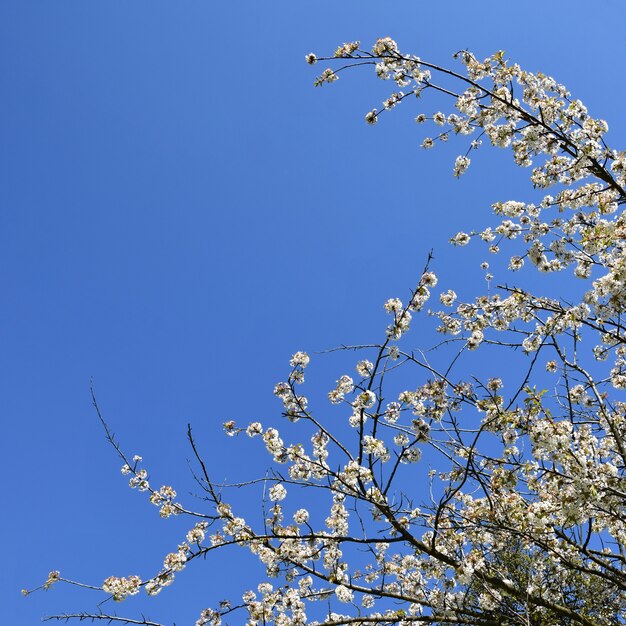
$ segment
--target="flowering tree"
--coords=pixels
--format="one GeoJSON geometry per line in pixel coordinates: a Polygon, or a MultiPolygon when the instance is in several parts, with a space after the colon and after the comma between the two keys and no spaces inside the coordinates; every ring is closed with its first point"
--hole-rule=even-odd
{"type": "MultiPolygon", "coordinates": [[[[440,289],[429,311],[444,336],[446,365],[435,365],[406,341],[413,316],[425,310],[438,281],[429,261],[407,301],[392,297],[383,305],[391,321],[378,343],[343,348],[359,350],[355,373],[340,375],[328,398],[338,409],[327,419],[312,408],[301,390],[309,355],[294,353],[287,378],[273,390],[283,404],[283,430],[256,422],[241,427],[233,421],[223,424],[227,435],[258,438],[271,457],[272,470],[266,476],[260,516],[246,518],[229,503],[229,486],[214,483],[190,427],[188,435],[204,497],[200,511],[181,501],[172,487],[154,487],[139,456],[128,458],[97,413],[133,487],[145,493],[163,516],[189,517],[189,531],[177,549],[165,556],[162,570],[148,577],[108,577],[97,589],[118,602],[142,592],[157,594],[187,565],[232,544],[247,549],[265,565],[267,577],[229,601],[201,611],[196,626],[246,621],[247,625],[358,624],[579,625],[600,626],[626,623],[626,396],[626,218],[618,209],[626,200],[626,155],[605,144],[606,122],[589,117],[586,108],[550,76],[526,72],[497,53],[481,62],[467,50],[455,55],[462,67],[453,71],[401,53],[393,40],[383,37],[367,52],[357,43],[344,44],[328,59],[307,55],[309,65],[325,59],[335,64],[322,72],[315,84],[334,83],[348,69],[372,66],[378,77],[395,85],[382,110],[366,113],[365,122],[376,125],[382,113],[411,98],[433,94],[451,100],[455,113],[417,114],[417,123],[434,123],[438,134],[422,141],[425,149],[456,135],[471,137],[454,163],[454,176],[462,176],[481,142],[512,150],[515,164],[529,169],[538,202],[498,201],[492,206],[497,222],[484,230],[456,234],[451,240],[457,247],[479,238],[495,254],[508,248],[507,269],[572,274],[580,280],[580,297],[568,301],[506,284],[462,303],[451,288],[440,289]],[[487,346],[503,350],[510,376],[473,377],[468,353],[487,346]],[[309,433],[309,444],[289,443],[290,429],[309,433]],[[508,366],[515,350],[523,355],[524,367],[508,366]]],[[[153,621],[96,612],[56,615],[55,619],[95,619],[156,626],[153,621]]],[[[43,586],[74,583],[54,571],[43,586]]]]}

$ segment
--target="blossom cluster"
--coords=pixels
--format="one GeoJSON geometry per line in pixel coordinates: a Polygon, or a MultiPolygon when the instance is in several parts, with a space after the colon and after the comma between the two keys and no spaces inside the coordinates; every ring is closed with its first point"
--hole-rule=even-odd
{"type": "Polygon", "coordinates": [[[173,515],[178,515],[181,511],[181,507],[175,502],[176,492],[171,486],[165,485],[156,490],[152,488],[148,479],[148,471],[144,468],[137,467],[143,460],[141,456],[134,455],[132,465],[126,462],[122,467],[120,472],[124,475],[130,475],[129,484],[130,488],[136,488],[140,491],[148,491],[150,494],[149,498],[150,502],[159,508],[159,513],[162,518],[167,518],[173,515]]]}

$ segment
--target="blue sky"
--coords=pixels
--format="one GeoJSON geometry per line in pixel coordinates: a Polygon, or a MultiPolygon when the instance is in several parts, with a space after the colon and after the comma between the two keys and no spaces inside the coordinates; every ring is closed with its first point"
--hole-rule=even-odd
{"type": "MultiPolygon", "coordinates": [[[[467,47],[483,57],[500,48],[526,68],[553,75],[586,103],[593,115],[609,120],[613,146],[624,146],[622,60],[626,54],[625,9],[619,0],[552,2],[501,3],[341,2],[270,2],[4,0],[0,7],[0,285],[4,298],[0,313],[0,398],[4,429],[1,446],[7,496],[1,525],[8,562],[2,569],[3,617],[16,626],[36,623],[43,614],[95,607],[98,595],[60,588],[23,599],[18,590],[38,584],[55,567],[65,576],[98,584],[109,574],[152,574],[185,533],[178,520],[161,521],[146,499],[127,488],[90,405],[89,384],[92,379],[103,411],[126,451],[142,454],[157,483],[172,483],[183,493],[190,489],[185,428],[191,421],[216,477],[233,479],[262,474],[268,460],[255,448],[224,439],[219,425],[226,419],[279,421],[280,406],[272,395],[273,385],[287,374],[289,356],[299,348],[314,353],[337,345],[377,340],[386,325],[381,302],[411,289],[431,248],[444,287],[480,288],[481,249],[456,251],[445,243],[456,231],[490,224],[488,205],[497,200],[529,197],[529,185],[506,153],[484,150],[460,182],[451,177],[453,158],[465,150],[458,144],[425,154],[417,148],[427,129],[415,127],[414,114],[438,110],[434,104],[403,106],[369,129],[362,116],[386,96],[388,87],[368,73],[348,75],[330,87],[312,88],[317,69],[303,63],[306,52],[331,53],[340,42],[358,39],[368,46],[379,36],[392,35],[403,49],[446,65],[455,51],[467,47]]],[[[228,561],[201,564],[152,602],[114,607],[122,613],[144,612],[165,622],[193,623],[200,609],[226,596],[250,563],[233,553],[228,561]]],[[[321,389],[327,389],[342,372],[341,358],[316,357],[311,375],[321,389]]]]}

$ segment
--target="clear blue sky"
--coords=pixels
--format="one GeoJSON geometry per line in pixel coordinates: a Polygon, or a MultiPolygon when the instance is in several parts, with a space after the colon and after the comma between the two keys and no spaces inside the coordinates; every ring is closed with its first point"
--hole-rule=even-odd
{"type": "MultiPolygon", "coordinates": [[[[304,63],[305,52],[331,53],[340,42],[358,39],[369,46],[378,36],[391,35],[403,49],[445,64],[456,50],[467,47],[483,57],[500,48],[523,66],[555,76],[587,104],[592,114],[609,120],[613,146],[625,147],[623,60],[626,56],[626,8],[620,0],[532,2],[316,2],[231,2],[139,0],[5,0],[0,3],[0,217],[0,408],[4,427],[0,452],[4,477],[2,621],[13,626],[35,625],[43,614],[94,607],[99,595],[60,588],[23,599],[18,590],[39,584],[53,567],[65,576],[99,584],[109,574],[150,576],[185,534],[179,520],[161,521],[146,499],[125,487],[115,455],[106,445],[89,400],[89,380],[93,379],[103,412],[128,453],[141,453],[157,484],[170,483],[183,493],[190,489],[184,428],[191,420],[216,478],[261,475],[268,459],[250,447],[238,459],[236,442],[224,439],[219,425],[227,419],[279,421],[280,406],[272,396],[273,385],[285,375],[290,354],[379,339],[385,324],[381,302],[411,289],[431,246],[446,287],[474,283],[483,251],[455,251],[444,242],[456,231],[489,224],[489,205],[496,200],[528,197],[529,188],[507,154],[485,151],[460,182],[450,175],[459,144],[427,154],[417,148],[425,131],[410,121],[417,112],[433,113],[434,105],[402,107],[373,128],[366,127],[362,116],[384,98],[387,86],[368,74],[347,76],[329,88],[313,89],[315,70],[304,63]]],[[[154,602],[129,602],[114,608],[125,615],[140,611],[167,622],[193,623],[202,607],[216,604],[242,576],[243,561],[233,552],[230,562],[201,563],[187,570],[154,602]]],[[[310,373],[326,389],[343,371],[329,358],[310,373]]]]}

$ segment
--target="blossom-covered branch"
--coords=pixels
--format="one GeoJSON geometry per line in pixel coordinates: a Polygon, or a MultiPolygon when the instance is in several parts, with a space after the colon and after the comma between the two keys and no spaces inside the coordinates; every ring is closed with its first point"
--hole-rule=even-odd
{"type": "MultiPolygon", "coordinates": [[[[495,147],[511,149],[516,165],[530,168],[536,201],[496,200],[492,207],[497,221],[488,228],[451,236],[456,247],[481,239],[493,255],[509,250],[505,265],[521,284],[503,284],[464,302],[450,285],[441,286],[429,258],[407,300],[392,296],[382,304],[390,321],[378,341],[342,349],[359,351],[353,370],[339,372],[322,410],[301,391],[312,359],[304,351],[293,354],[288,375],[273,390],[283,409],[273,424],[224,422],[226,436],[256,439],[269,455],[270,471],[233,486],[211,480],[211,470],[190,427],[187,432],[196,465],[194,477],[202,492],[203,511],[184,505],[170,485],[154,489],[140,457],[128,457],[115,440],[93,399],[109,441],[123,461],[122,474],[158,508],[161,516],[189,517],[189,530],[175,551],[166,554],[162,569],[145,580],[136,575],[107,578],[100,588],[117,602],[144,591],[158,594],[189,564],[234,546],[246,549],[264,566],[266,575],[247,589],[232,590],[237,599],[199,610],[197,626],[217,626],[241,615],[249,626],[271,623],[281,626],[360,624],[568,625],[613,626],[626,622],[626,401],[622,397],[626,381],[626,218],[620,209],[626,200],[626,152],[611,149],[604,138],[609,125],[590,116],[583,104],[552,78],[523,70],[499,52],[481,62],[467,50],[457,53],[460,70],[449,69],[400,52],[394,40],[381,38],[367,51],[355,42],[340,46],[332,57],[306,56],[311,65],[323,59],[336,64],[323,70],[315,84],[331,84],[349,73],[373,67],[377,77],[394,84],[393,93],[364,119],[374,125],[382,113],[428,95],[450,99],[455,112],[416,113],[416,123],[433,123],[438,133],[421,141],[425,149],[455,137],[468,142],[452,167],[455,177],[464,174],[484,138],[495,147]],[[523,286],[523,267],[546,274],[573,270],[572,280],[583,287],[574,299],[523,286]],[[410,325],[417,315],[434,322],[444,338],[434,356],[409,344],[410,325]],[[259,514],[239,510],[229,499],[232,489],[254,488],[263,483],[259,514]],[[489,361],[493,372],[482,378],[475,373],[474,351],[499,350],[501,357],[489,361]]],[[[490,286],[493,279],[487,262],[482,264],[490,286]]],[[[57,574],[46,585],[65,581],[57,574]]]]}

